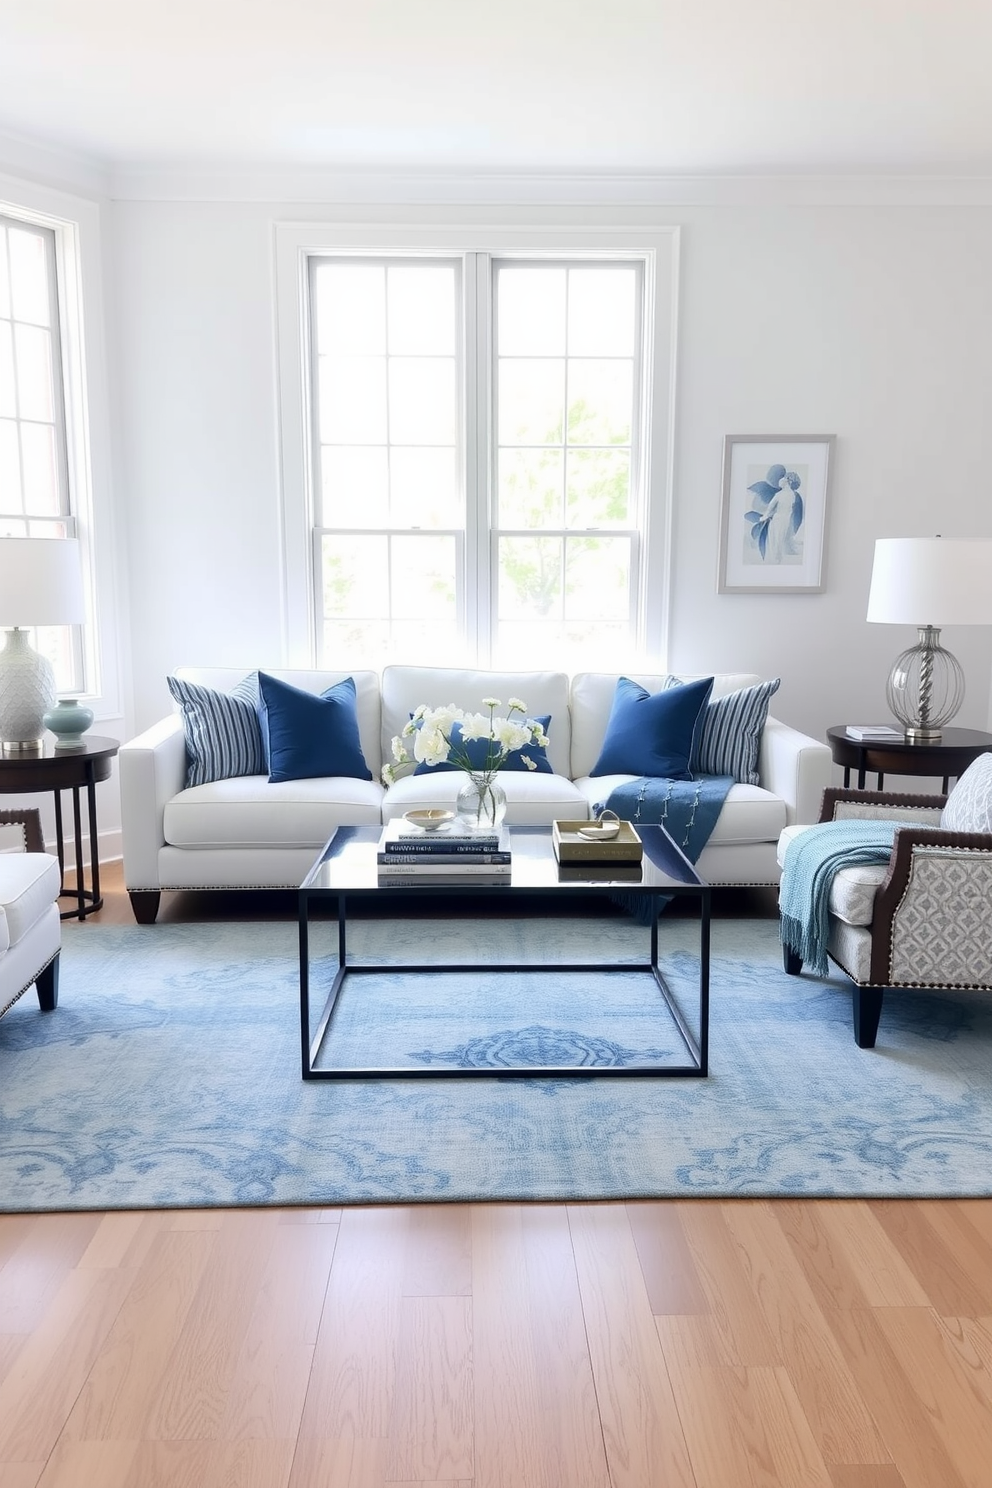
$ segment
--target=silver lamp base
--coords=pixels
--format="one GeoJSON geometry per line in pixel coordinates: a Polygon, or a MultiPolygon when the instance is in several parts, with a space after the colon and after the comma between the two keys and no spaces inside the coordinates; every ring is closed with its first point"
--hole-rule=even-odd
{"type": "Polygon", "coordinates": [[[45,730],[44,715],[55,699],[55,677],[50,663],[29,645],[27,630],[16,628],[8,631],[6,644],[0,655],[0,739],[5,754],[35,751],[41,746],[45,730]]]}
{"type": "Polygon", "coordinates": [[[942,728],[957,714],[964,700],[965,688],[963,671],[956,658],[939,644],[940,627],[920,626],[918,644],[904,651],[894,663],[887,682],[886,697],[892,712],[904,728],[909,743],[934,743],[940,741],[942,728]]]}

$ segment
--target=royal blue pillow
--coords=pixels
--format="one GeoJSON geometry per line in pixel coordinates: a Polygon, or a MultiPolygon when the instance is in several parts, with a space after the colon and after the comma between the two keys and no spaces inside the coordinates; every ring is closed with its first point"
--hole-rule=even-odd
{"type": "Polygon", "coordinates": [[[702,713],[713,686],[712,676],[651,694],[629,678],[619,677],[604,740],[598,760],[590,773],[594,776],[621,774],[686,780],[692,778],[689,763],[695,749],[702,713]]]}
{"type": "Polygon", "coordinates": [[[357,719],[356,688],[353,678],[347,677],[319,696],[259,671],[260,718],[268,765],[270,783],[297,779],[341,776],[365,780],[373,778],[363,755],[357,719]]]}
{"type": "MultiPolygon", "coordinates": [[[[509,752],[501,770],[531,773],[554,773],[553,768],[547,757],[547,749],[531,745],[525,745],[519,750],[509,752]],[[532,760],[535,768],[532,772],[524,762],[524,755],[532,760]]],[[[473,770],[484,770],[491,740],[484,739],[462,740],[460,724],[456,723],[452,726],[450,737],[454,746],[468,756],[473,770]]],[[[424,762],[418,763],[415,774],[455,770],[463,767],[444,761],[433,766],[424,762]]],[[[540,724],[547,735],[551,721],[551,714],[525,720],[528,725],[540,724]]]]}

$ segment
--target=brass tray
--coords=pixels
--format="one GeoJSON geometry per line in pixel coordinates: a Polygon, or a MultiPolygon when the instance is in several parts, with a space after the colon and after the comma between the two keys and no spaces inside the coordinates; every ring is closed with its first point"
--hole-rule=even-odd
{"type": "Polygon", "coordinates": [[[621,821],[619,833],[610,839],[595,841],[579,836],[579,829],[590,826],[591,821],[555,820],[552,825],[552,837],[555,854],[560,863],[602,863],[617,862],[640,863],[643,853],[643,844],[636,830],[629,821],[621,821]]]}

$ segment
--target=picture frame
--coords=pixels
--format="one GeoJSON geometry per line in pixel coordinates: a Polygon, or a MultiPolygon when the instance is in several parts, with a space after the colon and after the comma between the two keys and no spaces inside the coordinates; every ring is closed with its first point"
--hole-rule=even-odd
{"type": "Polygon", "coordinates": [[[824,559],[834,435],[733,435],[725,437],[718,577],[718,593],[755,593],[788,594],[823,592],[824,584],[824,559]]]}

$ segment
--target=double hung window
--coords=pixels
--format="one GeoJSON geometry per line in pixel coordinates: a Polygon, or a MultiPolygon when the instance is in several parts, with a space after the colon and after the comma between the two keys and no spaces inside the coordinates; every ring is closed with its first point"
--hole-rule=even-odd
{"type": "Polygon", "coordinates": [[[542,256],[465,251],[448,254],[311,254],[307,259],[314,626],[319,661],[378,667],[391,660],[472,661],[499,666],[608,667],[642,647],[648,560],[647,384],[652,340],[647,312],[650,254],[624,253],[542,256]]]}
{"type": "MultiPolygon", "coordinates": [[[[70,507],[63,369],[56,259],[56,235],[51,228],[0,215],[0,537],[64,537],[77,535],[70,507]]],[[[52,663],[60,691],[82,691],[82,654],[77,627],[45,627],[34,632],[32,642],[52,663]]]]}

